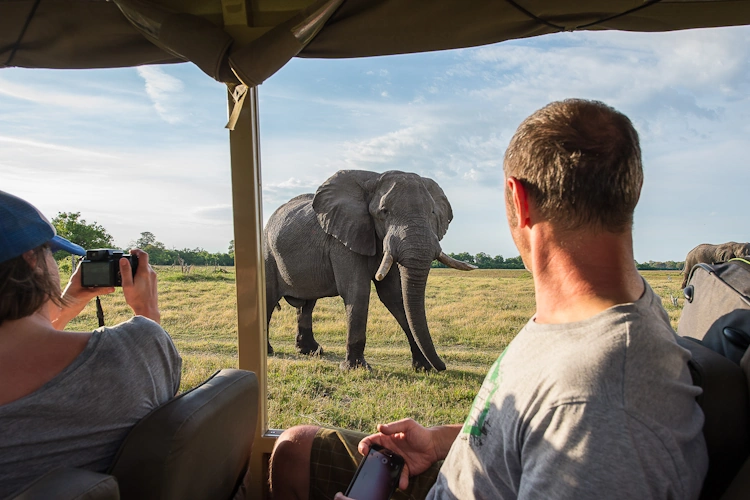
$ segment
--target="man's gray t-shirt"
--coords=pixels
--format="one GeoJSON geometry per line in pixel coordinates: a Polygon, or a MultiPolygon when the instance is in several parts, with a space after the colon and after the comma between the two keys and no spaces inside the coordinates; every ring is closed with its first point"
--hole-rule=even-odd
{"type": "Polygon", "coordinates": [[[173,397],[179,388],[181,372],[181,359],[167,333],[156,323],[144,317],[137,316],[114,327],[104,327],[94,331],[84,351],[59,374],[32,394],[0,407],[0,498],[4,498],[21,489],[48,471],[61,466],[82,468],[102,472],[107,470],[127,433],[138,421],[153,409],[173,397]]]}
{"type": "Polygon", "coordinates": [[[427,498],[540,499],[610,499],[621,498],[697,499],[709,463],[702,433],[703,415],[695,400],[701,390],[692,384],[687,365],[690,353],[678,346],[662,303],[647,284],[643,296],[634,303],[618,305],[581,322],[562,324],[538,324],[530,320],[491,368],[473,404],[471,412],[450,451],[427,498]]]}

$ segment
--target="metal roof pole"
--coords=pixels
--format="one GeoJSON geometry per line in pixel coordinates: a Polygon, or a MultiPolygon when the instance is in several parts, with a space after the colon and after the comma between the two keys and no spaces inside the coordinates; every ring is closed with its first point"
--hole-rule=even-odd
{"type": "MultiPolygon", "coordinates": [[[[258,100],[256,87],[250,87],[239,112],[233,129],[230,133],[231,172],[233,204],[238,332],[238,346],[239,368],[253,371],[257,375],[259,384],[258,419],[250,466],[251,480],[250,486],[251,496],[258,497],[266,492],[267,460],[276,437],[267,434],[268,419],[266,402],[267,398],[267,337],[264,269],[262,247],[263,216],[262,211],[258,100]]],[[[235,105],[235,99],[229,94],[230,115],[235,105]]]]}

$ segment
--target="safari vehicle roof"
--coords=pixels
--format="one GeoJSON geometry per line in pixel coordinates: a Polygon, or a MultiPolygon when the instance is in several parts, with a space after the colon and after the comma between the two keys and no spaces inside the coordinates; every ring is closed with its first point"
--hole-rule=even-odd
{"type": "Polygon", "coordinates": [[[221,80],[206,61],[223,64],[221,59],[249,44],[256,44],[255,63],[273,57],[298,55],[302,57],[342,58],[417,52],[474,46],[562,31],[591,30],[664,31],[692,28],[750,24],[750,1],[742,0],[549,0],[431,0],[406,2],[398,0],[11,0],[0,2],[0,65],[33,68],[89,68],[120,67],[191,60],[212,76],[221,80]],[[269,31],[305,12],[315,15],[311,22],[325,28],[308,40],[300,41],[293,55],[283,54],[289,48],[268,36],[269,31]],[[223,45],[227,41],[232,45],[229,50],[217,55],[223,45]]]}
{"type": "Polygon", "coordinates": [[[293,57],[344,58],[419,52],[475,46],[563,31],[590,30],[661,31],[750,24],[750,0],[489,0],[8,0],[0,1],[0,67],[53,68],[65,69],[118,67],[191,61],[216,80],[229,84],[230,138],[237,289],[239,366],[257,373],[260,384],[260,418],[253,452],[254,488],[261,492],[263,455],[270,452],[274,432],[266,430],[266,390],[265,291],[260,238],[262,226],[257,95],[256,87],[293,57]]]}

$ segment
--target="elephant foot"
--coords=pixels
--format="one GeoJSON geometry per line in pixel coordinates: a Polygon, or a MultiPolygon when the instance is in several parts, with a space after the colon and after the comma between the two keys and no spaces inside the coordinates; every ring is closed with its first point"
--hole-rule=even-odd
{"type": "Polygon", "coordinates": [[[317,356],[319,357],[323,355],[323,347],[316,343],[312,346],[303,346],[297,345],[296,348],[298,353],[300,354],[312,356],[317,356]]]}
{"type": "Polygon", "coordinates": [[[354,360],[345,360],[341,362],[339,366],[341,370],[345,370],[346,371],[354,369],[362,368],[366,368],[367,370],[372,371],[371,367],[363,358],[359,358],[354,360]]]}
{"type": "Polygon", "coordinates": [[[412,364],[413,369],[417,372],[428,372],[432,370],[431,364],[425,359],[413,359],[412,364]]]}
{"type": "Polygon", "coordinates": [[[270,344],[268,344],[267,349],[267,355],[271,356],[272,355],[274,354],[274,350],[270,344]]]}

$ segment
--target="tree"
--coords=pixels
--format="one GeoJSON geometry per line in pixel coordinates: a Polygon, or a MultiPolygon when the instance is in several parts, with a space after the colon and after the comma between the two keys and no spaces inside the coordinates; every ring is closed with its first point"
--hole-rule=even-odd
{"type": "Polygon", "coordinates": [[[452,253],[448,254],[453,258],[457,260],[460,260],[471,264],[475,264],[475,261],[473,256],[467,252],[463,252],[456,254],[452,253]]]}
{"type": "MultiPolygon", "coordinates": [[[[81,216],[81,212],[60,212],[51,222],[60,236],[87,249],[106,248],[112,248],[114,244],[112,236],[107,232],[105,228],[95,222],[91,223],[87,223],[81,216]]],[[[55,255],[58,260],[69,255],[67,252],[59,252],[55,255]]]]}
{"type": "Polygon", "coordinates": [[[493,259],[487,254],[483,252],[478,252],[475,257],[475,264],[480,268],[486,269],[493,268],[493,259]]]}
{"type": "Polygon", "coordinates": [[[149,245],[153,245],[156,241],[154,233],[148,232],[142,232],[140,237],[135,243],[133,247],[142,249],[149,245]]]}
{"type": "Polygon", "coordinates": [[[524,269],[525,267],[521,257],[517,256],[518,257],[508,258],[504,260],[504,267],[510,269],[524,269]]]}
{"type": "Polygon", "coordinates": [[[234,258],[235,250],[235,246],[234,239],[232,239],[229,244],[228,253],[229,257],[230,255],[233,260],[234,258]]]}

